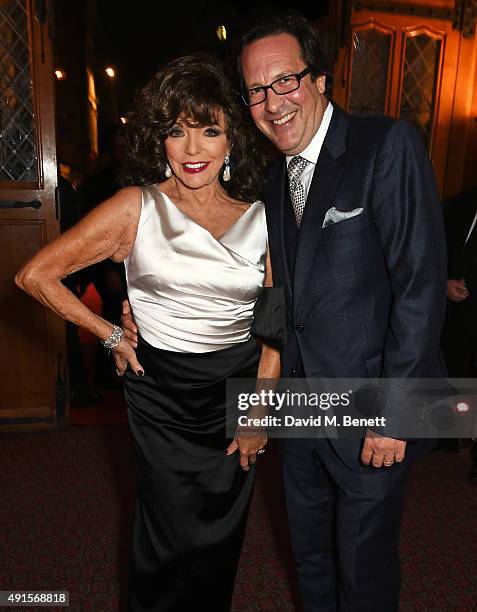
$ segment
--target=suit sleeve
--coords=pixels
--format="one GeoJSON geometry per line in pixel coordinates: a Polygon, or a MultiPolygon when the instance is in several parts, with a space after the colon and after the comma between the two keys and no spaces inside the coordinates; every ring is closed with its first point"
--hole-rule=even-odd
{"type": "Polygon", "coordinates": [[[382,141],[376,157],[372,194],[372,208],[374,221],[387,266],[393,297],[393,302],[384,352],[384,375],[388,378],[435,378],[446,376],[439,346],[440,335],[445,311],[447,269],[445,236],[441,206],[437,192],[433,170],[419,134],[413,126],[404,122],[395,122],[382,141]]]}

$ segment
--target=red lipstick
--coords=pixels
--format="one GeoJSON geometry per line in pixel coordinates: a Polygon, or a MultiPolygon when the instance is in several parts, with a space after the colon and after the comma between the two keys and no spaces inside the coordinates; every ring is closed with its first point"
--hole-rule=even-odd
{"type": "Polygon", "coordinates": [[[194,174],[199,173],[203,171],[209,166],[210,162],[206,162],[201,161],[197,162],[193,162],[183,163],[182,166],[185,172],[192,174],[194,174]]]}

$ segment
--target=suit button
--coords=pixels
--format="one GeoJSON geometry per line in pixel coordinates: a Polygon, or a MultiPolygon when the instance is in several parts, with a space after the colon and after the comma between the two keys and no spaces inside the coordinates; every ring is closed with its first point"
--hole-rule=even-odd
{"type": "Polygon", "coordinates": [[[293,367],[290,371],[290,375],[291,377],[295,377],[297,373],[297,370],[294,368],[293,367]]]}
{"type": "Polygon", "coordinates": [[[295,326],[295,330],[300,333],[304,331],[304,325],[302,324],[298,324],[296,325],[295,326]]]}

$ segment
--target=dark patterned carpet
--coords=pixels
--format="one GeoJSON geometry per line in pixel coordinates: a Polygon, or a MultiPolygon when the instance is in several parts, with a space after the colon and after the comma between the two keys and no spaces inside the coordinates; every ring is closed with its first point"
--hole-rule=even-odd
{"type": "MultiPolygon", "coordinates": [[[[129,537],[134,503],[134,482],[130,440],[126,426],[119,424],[101,427],[73,427],[65,432],[4,434],[0,441],[0,590],[70,590],[71,611],[100,612],[119,610],[124,597],[129,537]]],[[[477,611],[477,487],[466,482],[469,460],[467,452],[449,453],[440,451],[431,453],[415,467],[407,495],[402,542],[403,587],[401,611],[464,612],[477,611]]],[[[242,554],[233,607],[241,612],[295,610],[298,604],[294,601],[295,583],[284,514],[277,448],[272,445],[261,459],[245,545],[242,554]]],[[[15,610],[35,608],[10,608],[15,610]]]]}

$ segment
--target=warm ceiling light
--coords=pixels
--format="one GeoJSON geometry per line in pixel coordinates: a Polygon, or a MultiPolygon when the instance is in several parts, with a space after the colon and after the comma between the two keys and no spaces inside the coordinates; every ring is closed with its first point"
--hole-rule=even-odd
{"type": "Polygon", "coordinates": [[[127,122],[127,118],[123,116],[120,117],[120,121],[122,124],[126,124],[127,122]]]}
{"type": "Polygon", "coordinates": [[[113,78],[117,75],[116,74],[115,70],[111,67],[107,67],[105,70],[105,71],[108,76],[108,77],[113,78]]]}
{"type": "Polygon", "coordinates": [[[58,81],[59,80],[64,80],[66,77],[66,73],[64,70],[60,69],[56,69],[55,71],[55,75],[58,81]]]}
{"type": "Polygon", "coordinates": [[[224,25],[219,25],[216,30],[216,33],[220,41],[222,42],[226,40],[226,29],[224,25]]]}

